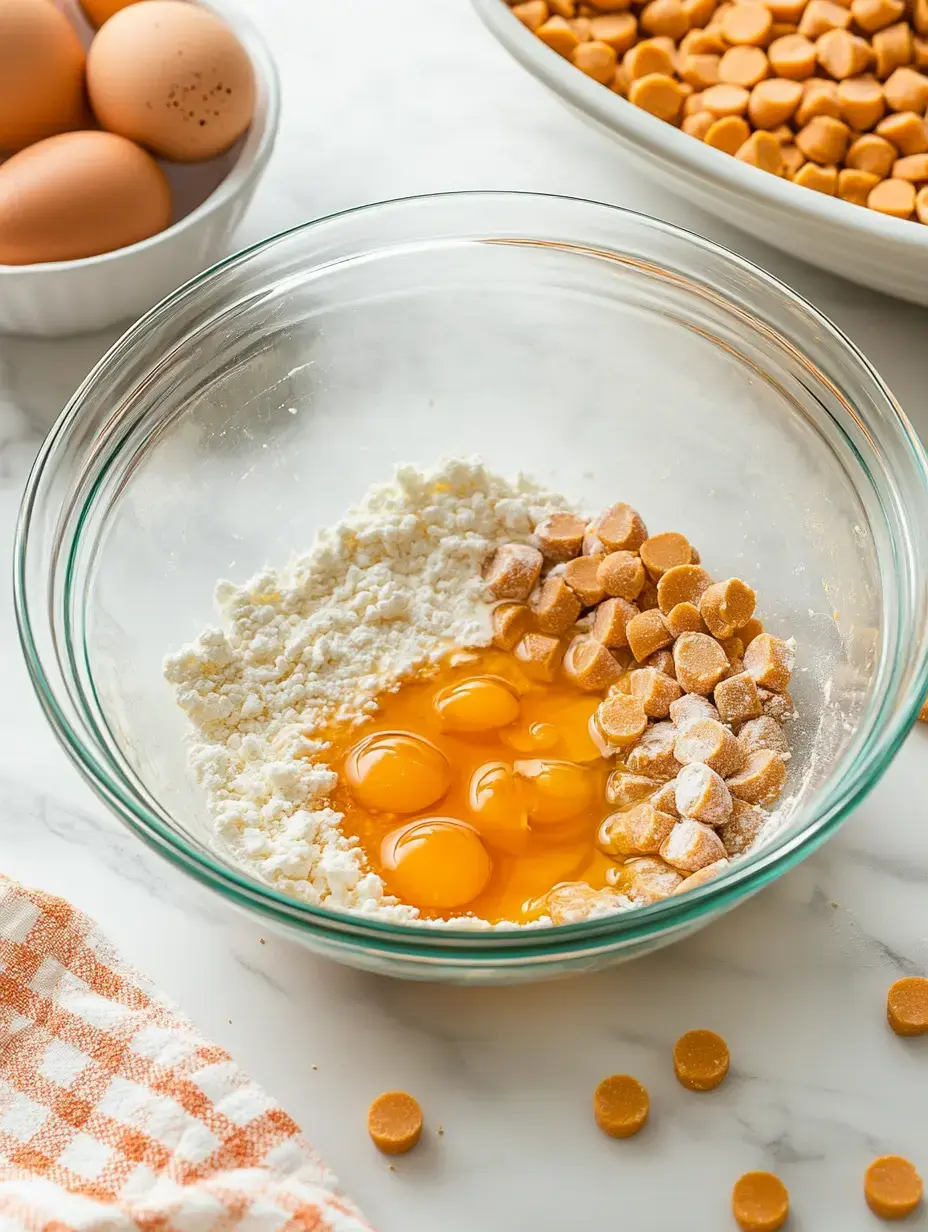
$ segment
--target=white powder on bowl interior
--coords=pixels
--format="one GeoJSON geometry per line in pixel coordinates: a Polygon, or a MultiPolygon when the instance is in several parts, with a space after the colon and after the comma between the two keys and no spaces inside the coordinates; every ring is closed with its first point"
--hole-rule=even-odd
{"type": "MultiPolygon", "coordinates": [[[[327,806],[337,778],[324,763],[324,747],[313,735],[329,721],[353,721],[376,708],[375,696],[415,671],[438,661],[451,647],[480,647],[490,642],[489,609],[483,599],[481,571],[490,554],[503,543],[529,542],[535,525],[548,512],[569,507],[561,496],[544,491],[521,475],[512,483],[491,473],[477,460],[458,460],[426,473],[409,466],[399,467],[392,482],[375,486],[336,526],[320,532],[311,550],[280,571],[267,568],[241,587],[220,582],[215,595],[223,627],[209,630],[165,661],[165,674],[196,730],[190,762],[205,791],[218,836],[231,852],[276,889],[315,905],[366,913],[396,922],[415,922],[419,912],[387,895],[381,878],[366,868],[363,851],[340,831],[341,816],[327,806]]],[[[446,922],[457,926],[490,927],[489,923],[469,917],[446,922]]]]}

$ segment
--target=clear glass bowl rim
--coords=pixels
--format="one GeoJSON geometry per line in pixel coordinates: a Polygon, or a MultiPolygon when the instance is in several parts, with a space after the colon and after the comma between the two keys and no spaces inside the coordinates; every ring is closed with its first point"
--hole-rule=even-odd
{"type": "MultiPolygon", "coordinates": [[[[737,863],[721,877],[685,895],[600,919],[544,929],[481,931],[394,924],[363,915],[329,910],[288,897],[197,851],[145,804],[114,765],[86,742],[61,706],[37,646],[35,618],[27,595],[31,523],[43,477],[54,464],[97,381],[137,345],[144,348],[148,327],[208,284],[218,282],[225,271],[326,224],[384,211],[469,202],[529,202],[610,212],[631,224],[661,233],[702,249],[706,256],[759,279],[769,293],[806,313],[831,344],[852,356],[872,383],[871,393],[895,422],[920,482],[928,520],[928,463],[919,438],[880,376],[852,341],[815,307],[775,277],[722,246],[672,224],[615,206],[579,198],[531,193],[468,190],[384,200],[325,215],[266,238],[214,264],[157,304],[118,339],[84,379],[62,412],[35,459],[24,493],[14,540],[14,603],[20,640],[30,678],[57,740],[90,786],[137,836],[195,879],[237,904],[292,929],[351,936],[370,950],[403,951],[421,958],[467,962],[467,950],[482,962],[517,963],[519,955],[556,958],[561,950],[590,954],[684,927],[741,899],[787,871],[822,844],[879,781],[911,727],[928,686],[928,638],[913,626],[906,631],[916,664],[904,696],[898,698],[897,664],[885,686],[850,787],[834,784],[816,800],[813,814],[804,829],[748,861],[737,863]]],[[[482,226],[487,235],[463,237],[475,241],[492,239],[492,226],[482,226]]],[[[564,247],[583,246],[582,240],[568,240],[564,247]]],[[[54,625],[53,613],[37,613],[54,625]]],[[[80,712],[71,689],[68,698],[80,712]]],[[[899,622],[907,619],[900,605],[899,622]]]]}

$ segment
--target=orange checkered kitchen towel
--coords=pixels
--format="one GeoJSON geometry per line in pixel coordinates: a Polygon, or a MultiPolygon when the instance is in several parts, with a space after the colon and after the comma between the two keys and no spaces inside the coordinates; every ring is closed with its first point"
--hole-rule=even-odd
{"type": "Polygon", "coordinates": [[[344,1196],[287,1114],[115,952],[93,921],[62,900],[0,879],[0,1232],[82,1232],[86,1230],[172,1232],[370,1232],[370,1226],[344,1196]]]}

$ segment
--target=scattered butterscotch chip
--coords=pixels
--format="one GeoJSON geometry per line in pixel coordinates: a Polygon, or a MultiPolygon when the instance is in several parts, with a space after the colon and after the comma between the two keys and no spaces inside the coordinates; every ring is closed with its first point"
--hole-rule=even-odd
{"type": "Polygon", "coordinates": [[[634,773],[663,780],[673,778],[680,767],[674,756],[674,744],[676,736],[676,730],[672,722],[660,721],[649,725],[638,742],[627,755],[626,762],[628,769],[634,773]]]}
{"type": "Polygon", "coordinates": [[[563,658],[563,672],[576,686],[587,691],[599,692],[616,683],[622,675],[622,669],[608,650],[599,640],[581,635],[575,638],[570,644],[563,658]]]}
{"type": "Polygon", "coordinates": [[[507,651],[511,651],[522,637],[532,628],[533,618],[530,608],[524,604],[512,602],[504,602],[493,608],[491,619],[493,634],[493,645],[507,651]]]}
{"type": "Polygon", "coordinates": [[[730,867],[730,860],[722,858],[683,879],[672,891],[672,895],[678,895],[706,884],[730,867]]]}
{"type": "Polygon", "coordinates": [[[762,714],[762,707],[756,683],[747,672],[742,672],[719,682],[714,691],[714,699],[722,721],[728,724],[736,724],[759,718],[762,714]]]}
{"type": "Polygon", "coordinates": [[[758,807],[733,797],[732,802],[732,811],[730,819],[719,827],[718,833],[729,857],[734,857],[742,854],[750,848],[766,820],[766,814],[758,807]]]}
{"type": "Polygon", "coordinates": [[[638,608],[625,599],[615,597],[602,601],[596,608],[592,631],[592,636],[606,647],[619,649],[628,646],[627,627],[631,620],[639,615],[638,608]]]}
{"type": "Polygon", "coordinates": [[[679,733],[684,733],[696,723],[703,719],[710,719],[719,720],[719,714],[715,706],[705,697],[695,694],[683,694],[685,695],[670,705],[670,718],[679,733]]]}
{"type": "Polygon", "coordinates": [[[708,633],[707,627],[697,607],[692,602],[681,602],[673,607],[664,617],[667,628],[676,639],[686,632],[693,632],[708,633]]]}
{"type": "Polygon", "coordinates": [[[762,633],[753,639],[746,648],[744,659],[745,670],[752,676],[759,687],[775,692],[782,693],[788,686],[792,672],[793,660],[793,652],[787,643],[778,638],[766,633],[762,633]]]}
{"type": "Polygon", "coordinates": [[[790,752],[788,742],[780,724],[776,720],[764,715],[745,722],[739,729],[737,738],[747,754],[766,749],[782,754],[790,752]]]}
{"type": "Polygon", "coordinates": [[[889,990],[887,1001],[887,1015],[890,1026],[896,1034],[903,1036],[915,1036],[928,1033],[928,979],[921,977],[905,977],[894,982],[889,990]]]}
{"type": "Polygon", "coordinates": [[[655,652],[643,661],[642,666],[651,667],[660,672],[675,679],[675,670],[672,653],[666,649],[655,652]]]}
{"type": "Polygon", "coordinates": [[[604,700],[596,710],[596,723],[605,738],[611,746],[621,748],[636,742],[647,728],[647,715],[640,699],[620,693],[614,693],[604,700]]]}
{"type": "Polygon", "coordinates": [[[678,1039],[673,1050],[674,1072],[679,1082],[689,1090],[702,1092],[711,1090],[719,1086],[728,1074],[730,1061],[729,1049],[723,1038],[714,1032],[702,1028],[687,1032],[678,1039]]]}
{"type": "Polygon", "coordinates": [[[665,615],[679,604],[686,603],[697,606],[702,595],[713,581],[707,571],[694,564],[688,563],[667,569],[661,576],[657,584],[658,605],[665,615]]]}
{"type": "Polygon", "coordinates": [[[722,647],[710,636],[698,633],[685,633],[674,641],[673,649],[676,677],[686,692],[708,695],[728,673],[730,664],[722,647]]]}
{"type": "Polygon", "coordinates": [[[646,576],[644,567],[640,558],[630,551],[618,551],[607,554],[599,563],[597,572],[598,580],[607,595],[633,602],[639,595],[644,587],[646,576]]]}
{"type": "Polygon", "coordinates": [[[676,760],[683,765],[694,763],[704,764],[726,779],[744,767],[748,756],[733,733],[719,721],[709,718],[697,720],[677,735],[674,748],[676,760]]]}
{"type": "Polygon", "coordinates": [[[779,694],[760,688],[759,693],[762,704],[763,714],[774,719],[778,722],[782,723],[795,716],[795,708],[790,694],[786,692],[779,694]]]}
{"type": "Polygon", "coordinates": [[[617,885],[628,898],[637,905],[647,905],[664,900],[672,895],[684,880],[681,874],[659,859],[652,857],[640,857],[627,861],[622,867],[607,871],[607,877],[614,871],[617,885]]]}
{"type": "Polygon", "coordinates": [[[864,1193],[867,1204],[878,1217],[887,1220],[901,1220],[917,1209],[922,1199],[923,1187],[921,1178],[912,1163],[901,1156],[887,1155],[874,1160],[867,1168],[864,1177],[864,1193]]]}
{"type": "Polygon", "coordinates": [[[552,923],[556,925],[576,923],[588,919],[592,912],[602,912],[622,909],[624,903],[621,895],[611,888],[594,889],[584,882],[561,883],[545,895],[545,904],[552,923]]]}
{"type": "Polygon", "coordinates": [[[584,520],[575,514],[564,512],[555,512],[544,519],[535,528],[535,541],[546,559],[556,563],[563,563],[579,555],[586,527],[584,520]]]}
{"type": "Polygon", "coordinates": [[[642,775],[614,769],[609,776],[606,787],[606,797],[608,802],[621,808],[626,808],[648,800],[661,786],[661,780],[642,775]]]}
{"type": "Polygon", "coordinates": [[[663,616],[657,608],[646,611],[642,611],[628,622],[625,631],[628,644],[638,663],[642,662],[652,654],[672,644],[675,640],[666,625],[663,616]]]}
{"type": "Polygon", "coordinates": [[[709,586],[700,597],[699,609],[711,634],[717,638],[729,638],[752,617],[756,602],[755,591],[739,578],[731,578],[709,586]]]}
{"type": "Polygon", "coordinates": [[[735,1220],[742,1232],[777,1232],[785,1223],[789,1213],[789,1194],[782,1182],[772,1173],[761,1171],[745,1173],[734,1185],[732,1193],[732,1209],[735,1220]]]}
{"type": "Polygon", "coordinates": [[[657,609],[659,606],[657,591],[655,584],[648,579],[635,602],[641,612],[657,609]]]}
{"type": "Polygon", "coordinates": [[[737,630],[737,634],[741,640],[745,648],[750,644],[753,639],[765,631],[761,622],[755,618],[753,618],[737,630]]]}
{"type": "Polygon", "coordinates": [[[630,676],[631,695],[639,700],[647,716],[651,718],[668,718],[671,703],[682,695],[682,690],[676,680],[652,668],[644,667],[631,671],[630,676]]]}
{"type": "Polygon", "coordinates": [[[581,601],[575,593],[560,576],[550,576],[545,579],[540,588],[532,597],[530,603],[538,630],[543,633],[556,636],[564,633],[573,626],[580,615],[582,608],[581,601]]]}
{"type": "Polygon", "coordinates": [[[658,787],[648,801],[655,809],[679,819],[679,811],[676,804],[676,790],[677,780],[674,779],[658,787]]]}
{"type": "Polygon", "coordinates": [[[414,1097],[403,1091],[395,1091],[382,1094],[371,1103],[368,1113],[368,1131],[376,1147],[384,1154],[393,1155],[405,1153],[417,1144],[421,1135],[423,1124],[421,1107],[414,1097]]]}
{"type": "Polygon", "coordinates": [[[692,548],[685,536],[676,532],[664,532],[644,540],[640,548],[640,558],[652,580],[658,581],[668,570],[680,565],[689,565],[692,560],[692,548]]]}
{"type": "Polygon", "coordinates": [[[649,1110],[649,1099],[646,1089],[634,1078],[628,1075],[613,1075],[602,1080],[594,1092],[594,1115],[598,1126],[607,1135],[614,1138],[626,1138],[638,1133],[647,1121],[649,1110]]]}
{"type": "Polygon", "coordinates": [[[578,34],[573,30],[568,21],[556,15],[551,17],[535,30],[536,36],[549,47],[565,58],[569,59],[580,41],[578,34]]]}
{"type": "Polygon", "coordinates": [[[599,538],[608,552],[623,551],[636,551],[648,537],[647,529],[640,515],[630,506],[621,503],[613,506],[595,519],[593,525],[599,538]]]}
{"type": "Polygon", "coordinates": [[[749,803],[762,805],[773,803],[781,793],[786,777],[786,766],[781,756],[770,750],[764,749],[749,755],[746,763],[741,770],[727,778],[727,785],[732,795],[749,803]]]}
{"type": "Polygon", "coordinates": [[[675,781],[675,800],[677,813],[682,817],[688,817],[713,826],[720,826],[730,818],[732,811],[732,797],[722,777],[707,765],[694,762],[683,766],[675,781]]]}
{"type": "Polygon", "coordinates": [[[601,825],[598,837],[599,846],[607,853],[620,856],[641,855],[656,855],[676,824],[674,816],[659,812],[648,802],[635,806],[632,810],[611,815],[601,825]]]}
{"type": "Polygon", "coordinates": [[[541,571],[543,560],[541,552],[529,545],[511,543],[501,546],[496,552],[487,571],[486,580],[487,589],[494,598],[523,601],[528,598],[535,586],[541,571]]]}
{"type": "Polygon", "coordinates": [[[544,634],[528,633],[523,636],[515,647],[514,655],[530,674],[541,680],[552,681],[564,655],[564,647],[559,639],[544,634]]]}
{"type": "Polygon", "coordinates": [[[585,607],[593,607],[605,598],[605,592],[598,577],[598,569],[601,557],[593,555],[585,555],[572,560],[559,567],[565,581],[577,595],[585,607]]]}
{"type": "Polygon", "coordinates": [[[681,871],[692,873],[727,856],[724,846],[715,831],[710,826],[690,818],[685,818],[676,823],[660,847],[659,854],[669,864],[681,871]]]}

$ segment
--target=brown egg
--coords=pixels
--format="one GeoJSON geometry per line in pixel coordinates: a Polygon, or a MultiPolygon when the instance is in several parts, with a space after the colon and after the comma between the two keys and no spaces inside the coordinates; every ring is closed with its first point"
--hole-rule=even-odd
{"type": "Polygon", "coordinates": [[[246,130],[252,118],[255,95],[254,72],[246,51],[230,28],[209,11],[182,0],[147,0],[127,7],[108,20],[94,39],[88,57],[87,78],[91,104],[102,127],[133,139],[166,158],[184,163],[210,159],[231,146],[246,130]]]}
{"type": "Polygon", "coordinates": [[[62,13],[48,0],[0,0],[0,150],[12,152],[51,135],[87,124],[89,118],[84,93],[84,51],[76,33],[62,13]]]}
{"type": "Polygon", "coordinates": [[[80,5],[90,23],[97,27],[101,25],[117,12],[132,4],[141,2],[141,0],[80,0],[80,5]]]}
{"type": "Polygon", "coordinates": [[[147,152],[124,137],[100,131],[82,131],[56,135],[27,148],[0,165],[0,264],[16,265],[81,258],[111,251],[140,241],[168,227],[171,215],[171,193],[163,172],[147,152]]]}

